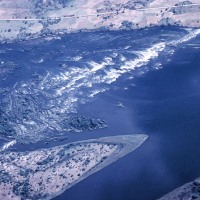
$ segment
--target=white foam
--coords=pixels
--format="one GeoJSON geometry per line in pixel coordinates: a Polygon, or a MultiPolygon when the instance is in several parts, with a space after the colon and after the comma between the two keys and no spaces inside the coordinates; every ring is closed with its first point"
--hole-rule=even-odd
{"type": "Polygon", "coordinates": [[[72,59],[75,61],[80,61],[82,58],[82,56],[77,56],[72,59]]]}
{"type": "Polygon", "coordinates": [[[3,151],[4,151],[15,144],[16,144],[16,140],[12,140],[14,141],[11,141],[3,145],[4,146],[0,149],[3,151]]]}
{"type": "Polygon", "coordinates": [[[127,46],[123,49],[127,49],[131,48],[131,46],[127,46]]]}
{"type": "Polygon", "coordinates": [[[106,66],[106,62],[103,62],[100,64],[96,62],[92,61],[87,64],[90,64],[92,68],[91,67],[91,72],[95,72],[99,70],[104,68],[106,66]]]}
{"type": "MultiPolygon", "coordinates": [[[[171,44],[176,45],[189,40],[200,34],[200,29],[191,32],[181,39],[167,43],[162,42],[155,44],[150,47],[140,51],[133,52],[133,59],[126,58],[125,56],[120,53],[111,53],[108,51],[101,63],[93,60],[81,67],[72,66],[64,69],[62,68],[57,74],[48,72],[45,76],[41,77],[35,86],[28,82],[24,82],[16,86],[10,95],[7,96],[8,105],[6,111],[8,114],[19,108],[19,112],[15,113],[16,119],[15,129],[20,132],[19,135],[25,134],[34,136],[34,133],[46,132],[47,129],[51,127],[51,129],[61,130],[59,123],[62,118],[62,114],[65,118],[68,113],[76,112],[77,106],[78,104],[87,102],[89,99],[93,98],[98,94],[108,90],[108,85],[116,81],[121,76],[126,73],[132,73],[131,77],[135,77],[133,71],[149,63],[151,60],[156,59],[165,48],[171,44]],[[31,115],[31,119],[27,122],[25,122],[18,116],[21,111],[21,103],[16,100],[19,93],[22,94],[36,97],[36,99],[30,99],[28,107],[34,115],[31,115]],[[116,59],[123,63],[120,67],[116,62],[117,67],[114,66],[114,56],[119,57],[121,54],[121,60],[120,57],[116,59]],[[43,111],[41,109],[37,104],[42,105],[43,111]],[[60,114],[58,118],[57,112],[60,114]]],[[[145,73],[149,70],[146,68],[141,68],[140,74],[145,73]]],[[[155,70],[161,67],[160,63],[154,66],[155,70]]],[[[132,52],[128,51],[129,55],[132,52]]],[[[171,52],[165,52],[169,54],[171,52]]]]}
{"type": "Polygon", "coordinates": [[[142,51],[139,51],[137,52],[138,58],[135,59],[131,61],[126,62],[124,66],[121,67],[122,70],[132,70],[137,67],[141,67],[142,65],[147,64],[150,60],[155,58],[158,57],[159,53],[165,49],[166,45],[166,44],[162,42],[163,43],[160,43],[156,44],[151,47],[146,49],[147,50],[142,51]]]}
{"type": "Polygon", "coordinates": [[[142,66],[148,63],[151,59],[156,59],[154,58],[158,57],[159,53],[165,49],[166,45],[166,44],[162,42],[163,43],[158,43],[149,48],[146,49],[142,51],[140,51],[134,52],[137,54],[137,58],[124,62],[124,65],[121,66],[120,69],[113,69],[113,68],[107,71],[106,72],[106,76],[103,77],[103,80],[108,84],[110,84],[117,80],[122,74],[126,73],[142,66]]]}
{"type": "Polygon", "coordinates": [[[47,41],[56,40],[61,40],[61,37],[57,36],[50,36],[43,38],[47,41]]]}
{"type": "Polygon", "coordinates": [[[108,89],[106,88],[102,88],[104,89],[95,90],[90,93],[89,96],[91,98],[95,97],[97,94],[104,92],[108,89]]]}
{"type": "Polygon", "coordinates": [[[188,41],[196,37],[200,34],[200,29],[194,29],[196,30],[191,30],[187,31],[190,32],[185,36],[182,38],[178,40],[174,40],[174,41],[167,43],[170,45],[175,45],[183,43],[188,41]]]}
{"type": "Polygon", "coordinates": [[[114,52],[112,55],[113,58],[116,58],[118,55],[118,53],[114,52]]]}
{"type": "Polygon", "coordinates": [[[158,69],[157,70],[162,68],[162,64],[159,62],[160,63],[156,63],[154,66],[154,69],[158,69]]]}
{"type": "Polygon", "coordinates": [[[113,65],[114,63],[112,58],[110,57],[105,57],[104,60],[106,63],[106,65],[113,65]]]}
{"type": "MultiPolygon", "coordinates": [[[[195,29],[197,30],[189,30],[187,35],[180,39],[169,42],[168,43],[162,42],[155,44],[151,47],[141,51],[137,51],[133,53],[137,54],[138,58],[132,59],[134,60],[129,60],[125,62],[124,63],[119,70],[113,69],[111,69],[106,72],[106,76],[103,78],[106,83],[109,84],[113,83],[115,81],[123,74],[131,71],[135,69],[143,66],[147,64],[149,61],[158,57],[160,53],[161,52],[169,45],[177,45],[188,41],[194,38],[200,34],[200,29],[195,29]]],[[[175,50],[171,50],[167,53],[173,54],[175,50]]],[[[161,68],[160,63],[159,66],[157,65],[154,67],[157,69],[161,68]]],[[[124,61],[126,59],[121,59],[121,61],[124,61]]]]}
{"type": "Polygon", "coordinates": [[[37,60],[33,60],[32,62],[38,64],[43,63],[45,61],[43,60],[45,59],[41,58],[37,60]]]}
{"type": "Polygon", "coordinates": [[[121,54],[120,59],[122,62],[126,61],[126,57],[122,55],[121,54]]]}

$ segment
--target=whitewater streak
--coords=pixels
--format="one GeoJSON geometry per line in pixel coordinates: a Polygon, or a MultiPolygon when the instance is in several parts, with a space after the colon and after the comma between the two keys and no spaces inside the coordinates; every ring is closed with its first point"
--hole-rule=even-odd
{"type": "Polygon", "coordinates": [[[10,147],[16,144],[17,141],[15,140],[13,140],[7,143],[2,146],[1,151],[4,151],[10,147]]]}
{"type": "MultiPolygon", "coordinates": [[[[69,113],[75,113],[79,104],[85,103],[98,94],[107,90],[109,90],[109,85],[117,80],[121,76],[126,73],[133,71],[137,68],[147,65],[151,60],[155,60],[168,46],[175,46],[188,41],[200,34],[200,29],[195,30],[189,30],[187,35],[180,39],[169,42],[162,42],[155,44],[150,47],[140,51],[134,51],[133,55],[135,58],[131,60],[125,57],[121,52],[109,54],[104,57],[103,61],[98,63],[93,60],[88,61],[83,67],[72,67],[63,69],[56,75],[51,72],[47,72],[46,76],[40,76],[35,85],[29,82],[22,82],[21,84],[17,84],[14,89],[6,99],[7,103],[6,112],[7,115],[14,119],[10,124],[16,131],[19,136],[31,138],[34,137],[36,132],[42,136],[45,137],[43,133],[47,133],[47,130],[56,130],[62,134],[62,130],[61,123],[69,113]],[[23,114],[27,109],[29,109],[30,115],[27,121],[23,118],[23,114]],[[116,67],[115,57],[121,56],[120,66],[116,67]],[[18,97],[26,99],[22,102],[18,97]],[[22,103],[25,104],[25,108],[22,108],[22,103]]],[[[81,62],[81,54],[78,58],[77,62],[81,62]]]]}
{"type": "Polygon", "coordinates": [[[177,45],[188,41],[196,37],[200,34],[200,29],[194,29],[196,30],[188,29],[184,29],[189,32],[187,35],[182,38],[178,40],[173,40],[173,41],[166,44],[170,45],[177,45]]]}
{"type": "MultiPolygon", "coordinates": [[[[182,38],[178,40],[174,40],[170,42],[166,43],[164,42],[158,43],[149,48],[146,49],[142,51],[138,51],[134,52],[139,56],[136,59],[127,61],[121,67],[119,70],[113,69],[110,70],[105,73],[107,74],[103,79],[103,81],[109,84],[110,84],[115,81],[123,74],[131,71],[135,69],[143,66],[147,64],[149,61],[158,57],[160,52],[162,52],[165,48],[167,46],[172,45],[176,46],[177,45],[188,41],[194,38],[200,34],[200,29],[195,29],[197,30],[190,30],[188,34],[182,38]]],[[[102,64],[98,64],[98,66],[106,67],[104,61],[102,64]]]]}

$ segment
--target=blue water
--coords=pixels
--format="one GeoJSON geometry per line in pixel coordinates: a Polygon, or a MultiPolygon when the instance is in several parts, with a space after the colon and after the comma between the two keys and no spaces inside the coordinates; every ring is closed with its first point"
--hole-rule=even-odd
{"type": "Polygon", "coordinates": [[[91,134],[87,137],[100,137],[98,136],[138,133],[145,133],[149,135],[149,140],[138,149],[132,153],[86,179],[67,191],[62,195],[54,199],[57,200],[65,199],[76,200],[83,200],[81,199],[94,200],[155,200],[179,186],[191,181],[200,176],[200,150],[199,146],[200,136],[200,70],[200,49],[199,36],[189,42],[178,47],[168,64],[164,64],[162,69],[156,71],[152,71],[128,81],[123,81],[116,85],[121,87],[128,86],[128,90],[115,90],[99,95],[94,102],[82,108],[82,112],[97,113],[108,120],[110,127],[106,130],[100,131],[97,135],[91,134]],[[118,101],[122,102],[125,107],[120,109],[114,105],[118,101]]]}
{"type": "Polygon", "coordinates": [[[51,40],[38,39],[19,43],[1,45],[0,50],[5,50],[5,54],[1,54],[0,61],[13,62],[8,66],[13,67],[13,63],[17,66],[12,73],[5,73],[2,68],[0,81],[1,87],[9,89],[5,95],[0,94],[1,109],[7,113],[12,122],[8,124],[18,130],[26,110],[21,103],[26,97],[30,98],[27,106],[31,111],[30,119],[37,124],[30,130],[27,124],[25,133],[26,138],[37,133],[45,140],[48,135],[54,137],[68,135],[68,140],[52,142],[48,145],[41,141],[35,144],[22,145],[16,144],[17,150],[27,150],[59,145],[68,142],[115,135],[142,133],[149,135],[149,139],[137,150],[84,180],[54,199],[59,200],[67,199],[72,200],[154,200],[179,186],[200,176],[200,152],[199,148],[200,134],[200,94],[199,90],[200,74],[200,35],[195,36],[191,39],[176,43],[189,34],[191,30],[187,30],[176,27],[158,28],[130,31],[79,33],[71,34],[63,36],[59,39],[51,40]],[[56,129],[60,121],[59,116],[54,114],[68,107],[60,117],[71,115],[88,116],[92,118],[99,118],[107,121],[109,128],[95,131],[86,131],[82,133],[67,133],[56,129]],[[38,119],[48,119],[49,115],[44,114],[46,109],[52,113],[49,119],[56,123],[51,132],[45,125],[46,121],[42,121],[43,127],[38,119]],[[132,65],[131,68],[121,68],[138,59],[143,59],[142,64],[132,65]],[[155,44],[167,43],[161,52],[162,45],[155,48],[155,44]],[[74,84],[62,91],[62,87],[74,82],[74,84]],[[33,79],[33,74],[40,75],[39,79],[33,79]],[[91,71],[100,66],[105,65],[95,72],[91,71]],[[73,103],[69,100],[77,98],[77,102],[73,103]],[[66,81],[66,72],[71,79],[66,81]],[[94,91],[98,91],[96,95],[90,96],[94,91]],[[123,104],[122,108],[117,106],[119,102],[123,104]],[[110,76],[114,74],[116,80],[110,76]],[[76,80],[80,75],[84,77],[76,80]],[[108,77],[110,71],[114,72],[108,77]],[[141,56],[143,52],[147,53],[141,56]],[[58,90],[62,92],[57,94],[58,90]]]}

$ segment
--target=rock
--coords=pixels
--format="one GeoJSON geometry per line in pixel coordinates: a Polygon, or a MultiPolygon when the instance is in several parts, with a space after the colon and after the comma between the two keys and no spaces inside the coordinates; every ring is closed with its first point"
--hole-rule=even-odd
{"type": "Polygon", "coordinates": [[[70,117],[66,119],[61,122],[61,126],[63,129],[64,130],[71,132],[78,132],[98,129],[105,128],[107,127],[107,123],[105,121],[98,119],[94,119],[82,116],[76,116],[74,117],[70,117]]]}

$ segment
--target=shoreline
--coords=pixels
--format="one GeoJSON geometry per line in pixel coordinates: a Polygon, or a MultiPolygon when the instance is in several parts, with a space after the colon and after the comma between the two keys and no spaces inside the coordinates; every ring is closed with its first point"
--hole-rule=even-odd
{"type": "MultiPolygon", "coordinates": [[[[54,6],[47,2],[40,6],[41,13],[37,13],[37,7],[34,3],[30,3],[24,12],[24,10],[16,12],[17,9],[11,10],[4,15],[0,16],[1,20],[0,35],[0,40],[1,42],[20,40],[25,38],[30,39],[36,35],[36,37],[42,36],[44,34],[54,34],[60,32],[70,33],[88,30],[92,30],[95,31],[99,29],[116,30],[131,30],[151,27],[154,26],[161,26],[176,25],[182,27],[198,28],[200,25],[200,6],[196,6],[199,2],[195,0],[188,1],[170,0],[153,0],[146,2],[142,0],[130,3],[128,0],[120,0],[117,4],[111,0],[106,3],[102,0],[97,3],[95,3],[90,0],[84,0],[82,2],[75,1],[75,2],[64,5],[57,3],[54,6]],[[18,22],[14,21],[6,21],[12,17],[13,20],[18,20],[18,22]],[[36,21],[30,21],[31,19],[37,19],[36,21]],[[38,16],[42,20],[37,20],[38,16]],[[26,20],[19,21],[24,18],[26,20]],[[158,10],[154,8],[159,8],[158,10]]],[[[13,3],[9,6],[16,7],[15,3],[13,3]]],[[[4,11],[3,6],[0,11],[4,11]]],[[[21,0],[21,1],[23,5],[23,0],[21,0]]]]}
{"type": "Polygon", "coordinates": [[[97,139],[93,139],[69,143],[67,144],[54,147],[47,149],[42,148],[38,150],[20,153],[21,152],[6,152],[3,154],[1,159],[2,175],[1,179],[4,183],[4,185],[0,184],[1,190],[0,196],[13,196],[16,198],[22,197],[44,199],[49,200],[61,194],[65,191],[78,183],[92,174],[102,169],[133,151],[141,145],[149,136],[141,134],[139,135],[127,135],[107,137],[97,139]],[[5,179],[3,174],[8,174],[8,181],[5,179]],[[83,164],[88,160],[89,164],[83,164]],[[87,168],[84,170],[81,168],[87,168]],[[55,180],[57,184],[55,186],[55,180]]]}
{"type": "Polygon", "coordinates": [[[158,199],[159,200],[182,200],[195,199],[199,200],[200,198],[200,178],[198,178],[192,182],[188,183],[185,184],[181,186],[164,196],[158,199]]]}

